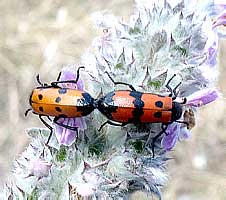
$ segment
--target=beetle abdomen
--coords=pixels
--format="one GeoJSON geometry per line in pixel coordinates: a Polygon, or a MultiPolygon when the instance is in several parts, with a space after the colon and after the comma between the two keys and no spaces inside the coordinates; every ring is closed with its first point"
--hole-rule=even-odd
{"type": "Polygon", "coordinates": [[[34,112],[38,114],[41,114],[51,116],[58,116],[62,115],[66,117],[78,117],[85,116],[91,113],[94,109],[94,108],[93,104],[94,100],[88,93],[78,90],[71,89],[65,88],[45,88],[41,89],[34,89],[30,98],[30,103],[34,112]]]}
{"type": "Polygon", "coordinates": [[[122,91],[116,91],[108,93],[107,95],[98,100],[98,108],[108,119],[119,122],[132,123],[144,123],[165,122],[170,122],[172,114],[172,97],[166,97],[148,93],[144,93],[136,91],[126,91],[120,90],[122,91]]]}

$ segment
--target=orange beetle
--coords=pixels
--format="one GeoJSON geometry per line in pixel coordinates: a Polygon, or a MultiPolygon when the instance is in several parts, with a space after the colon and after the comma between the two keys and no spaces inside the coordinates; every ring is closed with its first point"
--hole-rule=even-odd
{"type": "Polygon", "coordinates": [[[77,75],[76,80],[71,80],[59,81],[61,73],[58,77],[56,81],[51,83],[50,85],[46,84],[42,84],[39,79],[39,76],[37,76],[37,82],[41,85],[32,91],[29,101],[31,106],[32,107],[25,112],[25,117],[31,110],[33,113],[38,115],[40,119],[46,127],[50,129],[51,133],[47,141],[47,145],[51,137],[53,128],[41,117],[45,116],[50,119],[49,116],[54,116],[53,122],[62,127],[75,131],[77,131],[77,127],[68,126],[68,125],[57,122],[61,118],[69,118],[80,117],[85,116],[89,114],[95,109],[94,104],[94,99],[86,92],[79,90],[59,87],[58,83],[70,83],[77,84],[79,77],[79,70],[85,67],[79,67],[77,71],[77,75]]]}
{"type": "Polygon", "coordinates": [[[178,120],[182,114],[182,109],[179,103],[173,101],[172,97],[156,95],[156,94],[138,92],[138,91],[126,91],[120,90],[122,91],[114,91],[109,93],[98,101],[98,109],[109,119],[117,122],[126,123],[136,123],[134,124],[143,123],[154,123],[158,122],[167,123],[178,120]]]}
{"type": "Polygon", "coordinates": [[[109,93],[97,100],[96,104],[99,111],[109,119],[104,123],[103,123],[99,129],[100,130],[107,124],[118,126],[123,126],[130,123],[136,124],[145,123],[162,123],[162,130],[157,135],[153,137],[152,144],[152,152],[154,158],[154,144],[157,139],[166,131],[168,125],[174,122],[177,122],[187,124],[186,122],[178,121],[182,115],[182,104],[186,104],[186,98],[183,99],[185,100],[181,103],[174,101],[177,96],[176,90],[180,83],[173,89],[169,86],[169,84],[175,75],[167,82],[166,86],[170,92],[170,96],[162,96],[157,94],[145,93],[140,92],[135,90],[133,86],[129,84],[121,82],[115,82],[109,74],[107,73],[112,82],[116,85],[121,84],[129,86],[131,90],[117,90],[109,93]]]}
{"type": "Polygon", "coordinates": [[[176,92],[176,88],[182,83],[179,83],[173,90],[169,85],[170,81],[172,80],[175,75],[169,80],[166,86],[171,93],[169,96],[162,96],[157,94],[147,93],[143,93],[135,90],[133,86],[129,84],[120,82],[115,82],[108,73],[109,78],[113,81],[114,84],[123,84],[129,86],[131,89],[131,91],[127,90],[119,90],[108,93],[97,101],[97,107],[100,112],[106,116],[109,120],[102,125],[100,129],[107,123],[112,125],[121,126],[131,123],[137,124],[142,123],[157,123],[159,122],[168,124],[178,120],[182,115],[182,108],[181,104],[185,104],[186,99],[181,103],[174,101],[177,95],[176,92]],[[118,122],[120,123],[113,123],[118,122]]]}
{"type": "Polygon", "coordinates": [[[85,116],[91,113],[94,109],[93,103],[94,99],[87,93],[79,90],[64,88],[38,88],[33,90],[31,95],[30,98],[30,104],[34,113],[49,116],[51,116],[69,118],[80,117],[85,116]]]}

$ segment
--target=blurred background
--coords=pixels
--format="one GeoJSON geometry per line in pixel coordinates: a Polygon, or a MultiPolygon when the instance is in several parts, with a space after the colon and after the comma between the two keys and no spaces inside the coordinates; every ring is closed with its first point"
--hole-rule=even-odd
{"type": "MultiPolygon", "coordinates": [[[[35,78],[36,74],[40,74],[42,80],[49,82],[56,79],[58,73],[63,66],[67,64],[80,64],[80,57],[91,44],[93,38],[97,36],[99,30],[95,29],[90,17],[91,13],[101,10],[108,10],[120,18],[127,20],[129,15],[133,12],[134,4],[133,0],[111,0],[107,1],[99,0],[44,0],[40,1],[28,0],[19,1],[17,0],[0,0],[0,7],[0,109],[0,185],[7,179],[12,168],[12,160],[18,156],[25,148],[28,142],[28,138],[24,129],[36,126],[43,127],[36,116],[30,115],[25,119],[24,112],[30,106],[28,101],[31,90],[37,85],[35,78]]],[[[219,66],[220,73],[217,87],[222,93],[222,98],[218,100],[214,103],[200,109],[198,117],[197,125],[192,132],[192,138],[188,141],[178,143],[171,155],[174,159],[169,162],[169,179],[168,186],[164,188],[163,195],[163,200],[226,200],[226,103],[225,99],[226,91],[226,53],[226,41],[220,41],[219,66]]],[[[134,199],[143,199],[140,194],[134,199]]]]}

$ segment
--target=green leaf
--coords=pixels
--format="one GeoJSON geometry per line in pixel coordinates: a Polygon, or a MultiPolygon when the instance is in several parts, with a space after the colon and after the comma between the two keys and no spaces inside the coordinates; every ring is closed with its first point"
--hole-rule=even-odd
{"type": "Polygon", "coordinates": [[[119,56],[117,60],[117,64],[115,66],[116,69],[123,69],[123,66],[126,65],[125,54],[124,47],[123,50],[121,54],[119,56]]]}
{"type": "Polygon", "coordinates": [[[141,140],[138,140],[131,142],[132,147],[133,146],[137,153],[142,153],[144,148],[144,142],[140,141],[141,140]]]}
{"type": "Polygon", "coordinates": [[[129,34],[132,35],[133,34],[137,34],[141,33],[141,30],[137,27],[133,27],[135,28],[130,28],[129,30],[129,34]]]}
{"type": "Polygon", "coordinates": [[[155,80],[157,81],[152,81],[148,82],[148,86],[153,87],[157,90],[159,90],[161,88],[161,84],[162,84],[160,80],[155,80]]]}
{"type": "Polygon", "coordinates": [[[38,200],[37,188],[35,188],[27,199],[30,200],[38,200]]]}
{"type": "Polygon", "coordinates": [[[119,63],[115,65],[115,68],[118,69],[122,69],[123,68],[123,64],[121,63],[119,63]]]}
{"type": "Polygon", "coordinates": [[[103,152],[104,146],[102,143],[96,143],[89,146],[89,152],[91,155],[95,155],[94,154],[98,156],[99,155],[103,152]]]}
{"type": "Polygon", "coordinates": [[[63,145],[59,150],[56,155],[56,160],[60,162],[61,162],[65,161],[66,157],[67,154],[66,149],[63,145]]]}
{"type": "Polygon", "coordinates": [[[186,56],[184,57],[188,56],[188,52],[187,49],[182,47],[178,45],[177,44],[174,48],[174,50],[175,50],[183,56],[186,56]]]}

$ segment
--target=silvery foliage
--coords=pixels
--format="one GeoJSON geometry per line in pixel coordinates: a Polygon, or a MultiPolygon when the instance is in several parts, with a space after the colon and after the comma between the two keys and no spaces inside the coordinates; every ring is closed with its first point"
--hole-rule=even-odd
{"type": "MultiPolygon", "coordinates": [[[[156,157],[152,158],[151,145],[152,138],[161,131],[161,124],[149,124],[138,126],[130,125],[123,127],[105,126],[101,132],[97,130],[106,119],[98,111],[94,111],[91,115],[86,118],[87,129],[78,133],[76,142],[69,147],[60,146],[57,142],[56,137],[53,135],[48,146],[44,145],[49,133],[48,129],[33,128],[26,131],[32,140],[26,150],[14,163],[13,177],[1,192],[0,199],[126,199],[133,191],[142,190],[155,194],[161,199],[161,187],[167,183],[166,162],[169,158],[161,147],[161,137],[156,143],[155,151],[156,157]],[[34,162],[40,162],[40,167],[32,168],[34,162]]],[[[183,82],[178,89],[178,97],[186,97],[197,91],[213,86],[213,82],[216,78],[216,69],[208,67],[208,49],[206,45],[208,40],[208,33],[204,27],[212,26],[207,12],[209,4],[203,5],[189,4],[183,0],[177,4],[173,0],[173,4],[166,1],[137,1],[136,10],[127,23],[106,12],[96,13],[93,16],[98,27],[103,30],[103,35],[95,39],[92,46],[83,56],[83,63],[86,68],[86,72],[82,73],[87,91],[96,97],[106,94],[114,89],[130,89],[120,85],[115,87],[104,71],[108,71],[114,80],[132,84],[138,91],[169,95],[169,91],[165,87],[166,82],[176,73],[171,85],[173,89],[179,82],[183,82]],[[213,72],[211,76],[204,74],[205,70],[213,72]]]]}

